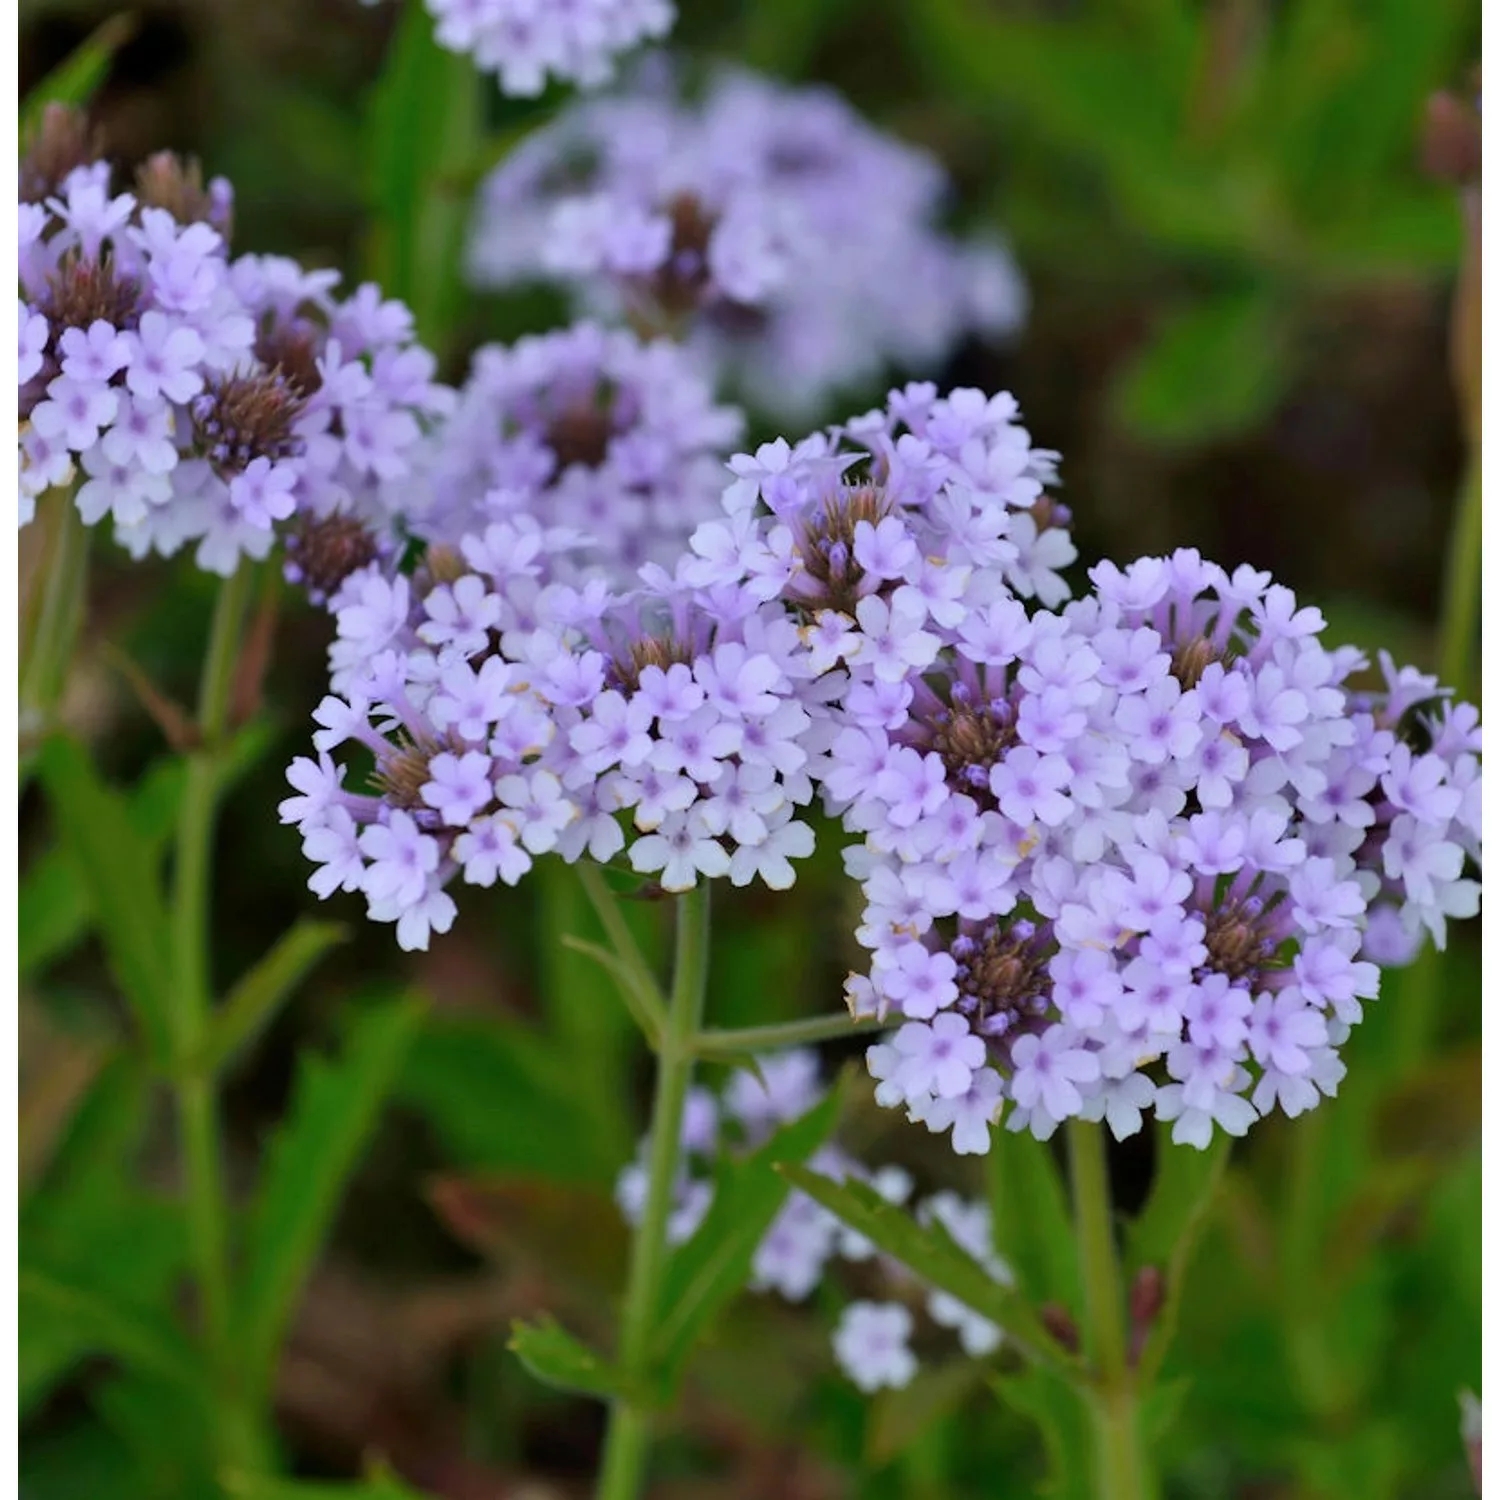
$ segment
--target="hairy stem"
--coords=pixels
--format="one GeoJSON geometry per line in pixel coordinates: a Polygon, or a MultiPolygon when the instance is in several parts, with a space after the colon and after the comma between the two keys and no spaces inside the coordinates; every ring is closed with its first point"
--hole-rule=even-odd
{"type": "Polygon", "coordinates": [[[874,1018],[852,1018],[846,1015],[830,1014],[763,1026],[729,1029],[705,1029],[698,1034],[696,1050],[700,1056],[724,1057],[859,1035],[887,1028],[891,1022],[874,1018]]]}
{"type": "Polygon", "coordinates": [[[1102,1126],[1075,1119],[1068,1122],[1070,1177],[1084,1297],[1085,1346],[1096,1378],[1088,1394],[1095,1439],[1096,1494],[1099,1500],[1153,1500],[1155,1489],[1141,1433],[1139,1384],[1129,1360],[1125,1297],[1115,1243],[1110,1192],[1102,1126]]]}
{"type": "MultiPolygon", "coordinates": [[[[650,1128],[647,1194],[642,1218],[634,1236],[622,1314],[619,1367],[634,1384],[645,1384],[652,1336],[658,1321],[661,1284],[667,1256],[667,1231],[679,1158],[682,1117],[693,1068],[694,1044],[703,1011],[709,956],[709,892],[705,882],[678,898],[674,967],[666,1023],[656,1061],[656,1081],[650,1128]]],[[[650,1413],[623,1399],[612,1405],[596,1494],[599,1500],[634,1500],[642,1493],[650,1435],[650,1413]]]]}

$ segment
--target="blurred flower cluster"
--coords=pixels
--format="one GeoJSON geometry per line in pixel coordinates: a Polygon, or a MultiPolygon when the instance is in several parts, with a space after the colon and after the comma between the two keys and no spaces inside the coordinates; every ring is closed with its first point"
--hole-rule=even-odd
{"type": "Polygon", "coordinates": [[[1024,296],[1019,274],[999,240],[958,241],[939,225],[946,178],[934,158],[875,129],[829,89],[789,87],[737,68],[718,72],[698,98],[688,98],[665,62],[652,58],[621,93],[576,102],[524,140],[483,185],[470,258],[472,278],[486,288],[550,279],[571,287],[582,310],[681,335],[756,407],[794,421],[816,415],[833,392],[877,379],[891,366],[918,372],[935,364],[964,337],[1006,334],[1022,320],[1024,296]]]}
{"type": "MultiPolygon", "coordinates": [[[[912,1344],[919,1311],[935,1326],[954,1332],[965,1354],[979,1359],[1000,1347],[1002,1330],[949,1294],[930,1288],[806,1195],[793,1190],[753,1254],[751,1290],[777,1293],[792,1303],[806,1301],[840,1260],[858,1268],[866,1295],[851,1300],[842,1308],[830,1342],[839,1367],[864,1392],[907,1386],[920,1368],[912,1344]]],[[[807,1048],[756,1058],[754,1069],[734,1072],[720,1095],[699,1085],[687,1097],[668,1239],[675,1244],[689,1238],[714,1202],[712,1170],[720,1152],[758,1147],[778,1128],[809,1112],[823,1096],[817,1053],[807,1048]]],[[[920,1221],[937,1223],[1002,1285],[1011,1283],[1011,1270],[992,1248],[989,1207],[945,1189],[915,1203],[912,1176],[896,1165],[870,1169],[834,1143],[816,1152],[808,1164],[828,1179],[866,1182],[891,1204],[911,1205],[920,1221]]],[[[630,1223],[640,1222],[647,1188],[649,1137],[640,1143],[637,1159],[618,1179],[615,1196],[630,1223]]]]}

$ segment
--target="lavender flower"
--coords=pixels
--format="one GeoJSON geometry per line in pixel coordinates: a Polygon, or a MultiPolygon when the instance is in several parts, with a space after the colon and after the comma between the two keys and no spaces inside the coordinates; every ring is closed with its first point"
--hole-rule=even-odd
{"type": "Polygon", "coordinates": [[[317,595],[339,582],[349,567],[328,569],[328,559],[362,562],[391,520],[379,501],[382,487],[405,478],[427,420],[446,407],[452,395],[433,383],[433,357],[414,343],[408,310],[365,285],[344,303],[332,298],[336,272],[307,273],[282,257],[227,259],[230,189],[221,179],[202,187],[195,166],[165,155],[150,159],[138,175],[135,192],[112,194],[105,162],[74,164],[54,184],[64,116],[53,116],[28,179],[44,199],[20,204],[21,331],[18,373],[22,524],[42,491],[82,475],[75,502],[90,525],[111,516],[117,539],[134,554],[171,553],[196,540],[198,565],[227,576],[242,556],[266,557],[282,523],[292,522],[294,544],[315,543],[293,570],[317,595]],[[316,545],[331,528],[334,546],[316,545]]]}
{"type": "Polygon", "coordinates": [[[490,345],[477,351],[452,413],[421,449],[417,487],[406,481],[391,488],[391,503],[404,509],[411,530],[428,540],[456,546],[465,534],[481,534],[490,523],[525,515],[578,538],[570,554],[621,585],[630,583],[643,562],[673,563],[696,524],[716,512],[723,483],[722,457],[739,438],[743,420],[735,409],[714,404],[710,388],[689,355],[665,341],[644,343],[627,332],[585,323],[508,346],[490,345]]]}
{"type": "Polygon", "coordinates": [[[591,88],[609,79],[616,56],[648,39],[659,39],[669,32],[676,14],[671,0],[426,0],[436,23],[436,41],[453,52],[472,54],[478,68],[496,73],[503,93],[531,97],[542,92],[550,76],[591,88]]]}
{"type": "Polygon", "coordinates": [[[793,417],[807,417],[835,390],[877,378],[889,364],[915,369],[935,365],[965,332],[1004,334],[1020,321],[1023,298],[1017,273],[999,241],[955,242],[937,227],[945,185],[940,167],[928,156],[874,130],[827,89],[791,88],[743,71],[722,71],[699,101],[687,103],[658,59],[621,95],[579,103],[524,142],[485,183],[471,257],[472,274],[480,285],[503,286],[540,278],[569,283],[593,312],[686,332],[759,408],[793,417]]]}
{"type": "Polygon", "coordinates": [[[1477,720],[1469,709],[1409,722],[1417,753],[1382,726],[1433,695],[1431,684],[1396,677],[1373,711],[1343,685],[1363,662],[1358,652],[1323,647],[1321,615],[1249,567],[1230,573],[1186,552],[1093,570],[1096,592],[1057,613],[1027,616],[1009,599],[972,610],[940,648],[889,654],[910,663],[891,702],[846,694],[823,788],[861,842],[845,856],[867,899],[859,938],[873,953],[870,972],[850,979],[849,1004],[860,1013],[892,1013],[905,1023],[868,1053],[878,1099],[951,1136],[959,1153],[987,1151],[990,1124],[1010,1100],[1009,1126],[1045,1137],[1065,1118],[1105,1119],[1118,1136],[1139,1130],[1145,1108],[1174,1123],[1174,1138],[1206,1147],[1215,1126],[1237,1136],[1276,1106],[1294,1116],[1335,1091],[1344,1071],[1338,1049],[1378,986],[1378,967],[1360,950],[1372,902],[1441,936],[1444,917],[1473,911],[1478,887],[1460,877],[1464,854],[1478,855],[1477,720]]]}

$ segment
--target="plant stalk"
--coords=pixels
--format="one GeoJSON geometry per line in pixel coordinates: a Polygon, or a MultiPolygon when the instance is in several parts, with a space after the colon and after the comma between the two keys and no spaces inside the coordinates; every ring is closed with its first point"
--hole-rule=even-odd
{"type": "Polygon", "coordinates": [[[48,492],[43,504],[53,506],[52,531],[46,550],[39,598],[29,612],[23,635],[20,700],[22,734],[26,737],[44,732],[63,691],[81,618],[86,578],[88,532],[74,505],[72,487],[60,487],[48,492]]]}
{"type": "Polygon", "coordinates": [[[1086,1394],[1094,1428],[1097,1500],[1154,1500],[1156,1490],[1142,1438],[1140,1416],[1141,1396],[1137,1376],[1129,1361],[1125,1297],[1116,1245],[1102,1126],[1075,1119],[1068,1122],[1069,1168],[1084,1297],[1085,1347],[1094,1371],[1094,1384],[1086,1394]]]}
{"type": "MultiPolygon", "coordinates": [[[[650,1128],[647,1195],[642,1218],[634,1236],[622,1314],[618,1364],[634,1387],[648,1384],[650,1344],[658,1321],[661,1284],[667,1257],[667,1233],[679,1160],[682,1117],[693,1068],[694,1044],[703,1012],[709,960],[709,893],[706,881],[678,898],[673,977],[665,1029],[657,1055],[655,1089],[650,1128]]],[[[596,1493],[598,1500],[634,1500],[642,1493],[651,1429],[650,1413],[635,1401],[621,1400],[612,1404],[596,1493]]]]}
{"type": "Polygon", "coordinates": [[[244,565],[219,588],[200,683],[198,722],[202,743],[190,754],[177,832],[171,906],[172,965],[171,1020],[177,1065],[174,1084],[183,1154],[190,1256],[201,1302],[204,1343],[219,1391],[220,1461],[247,1470],[255,1463],[253,1425],[243,1410],[236,1364],[230,1342],[230,1272],[227,1198],[223,1178],[221,1137],[214,1080],[193,1065],[202,1054],[212,1003],[208,929],[210,871],[221,771],[222,740],[226,731],[236,663],[252,589],[252,571],[244,565]]]}
{"type": "Polygon", "coordinates": [[[1438,661],[1441,682],[1452,688],[1461,700],[1478,691],[1473,662],[1478,636],[1480,595],[1482,520],[1482,468],[1478,443],[1471,449],[1450,535],[1440,616],[1438,661]]]}

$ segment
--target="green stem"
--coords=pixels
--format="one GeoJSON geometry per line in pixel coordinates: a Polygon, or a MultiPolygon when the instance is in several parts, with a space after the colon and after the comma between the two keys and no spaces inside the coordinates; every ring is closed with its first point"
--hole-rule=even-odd
{"type": "Polygon", "coordinates": [[[43,505],[54,508],[40,599],[28,621],[23,644],[20,701],[22,734],[43,733],[63,691],[81,618],[86,576],[88,533],[74,504],[71,488],[57,488],[43,498],[43,505]]]}
{"type": "Polygon", "coordinates": [[[220,781],[220,754],[227,725],[236,661],[252,588],[252,570],[243,567],[219,589],[201,678],[197,721],[202,741],[189,758],[176,839],[171,912],[172,954],[171,1022],[178,1066],[175,1086],[186,1188],[189,1247],[201,1303],[206,1350],[220,1391],[221,1460],[244,1469],[251,1463],[251,1425],[241,1409],[237,1370],[230,1343],[230,1277],[227,1197],[224,1186],[219,1121],[213,1081],[192,1066],[201,1056],[210,1019],[212,995],[208,937],[210,869],[220,781]]]}
{"type": "Polygon", "coordinates": [[[890,1021],[873,1018],[852,1018],[846,1015],[831,1014],[763,1026],[729,1029],[707,1029],[698,1033],[695,1052],[702,1057],[728,1057],[772,1049],[860,1035],[889,1027],[890,1021]]]}
{"type": "Polygon", "coordinates": [[[1156,1492],[1140,1430],[1140,1389],[1128,1355],[1125,1301],[1116,1246],[1102,1127],[1076,1119],[1068,1122],[1069,1167],[1084,1296],[1085,1344],[1096,1380],[1087,1395],[1095,1436],[1096,1494],[1099,1500],[1150,1500],[1156,1492]]]}
{"type": "MultiPolygon", "coordinates": [[[[673,978],[666,1023],[656,1061],[656,1082],[650,1129],[647,1194],[642,1218],[634,1237],[622,1315],[618,1364],[635,1385],[648,1384],[650,1344],[658,1321],[661,1282],[667,1259],[667,1227],[671,1212],[679,1157],[682,1117],[693,1068],[693,1048],[703,1012],[709,957],[709,892],[705,882],[678,898],[673,978]]],[[[596,1494],[598,1500],[633,1500],[642,1492],[650,1434],[650,1413],[623,1399],[612,1405],[596,1494]]]]}
{"type": "Polygon", "coordinates": [[[1473,680],[1473,656],[1477,642],[1480,593],[1482,520],[1482,469],[1477,442],[1470,454],[1450,536],[1440,617],[1438,658],[1441,681],[1463,698],[1475,688],[1473,680]]]}

